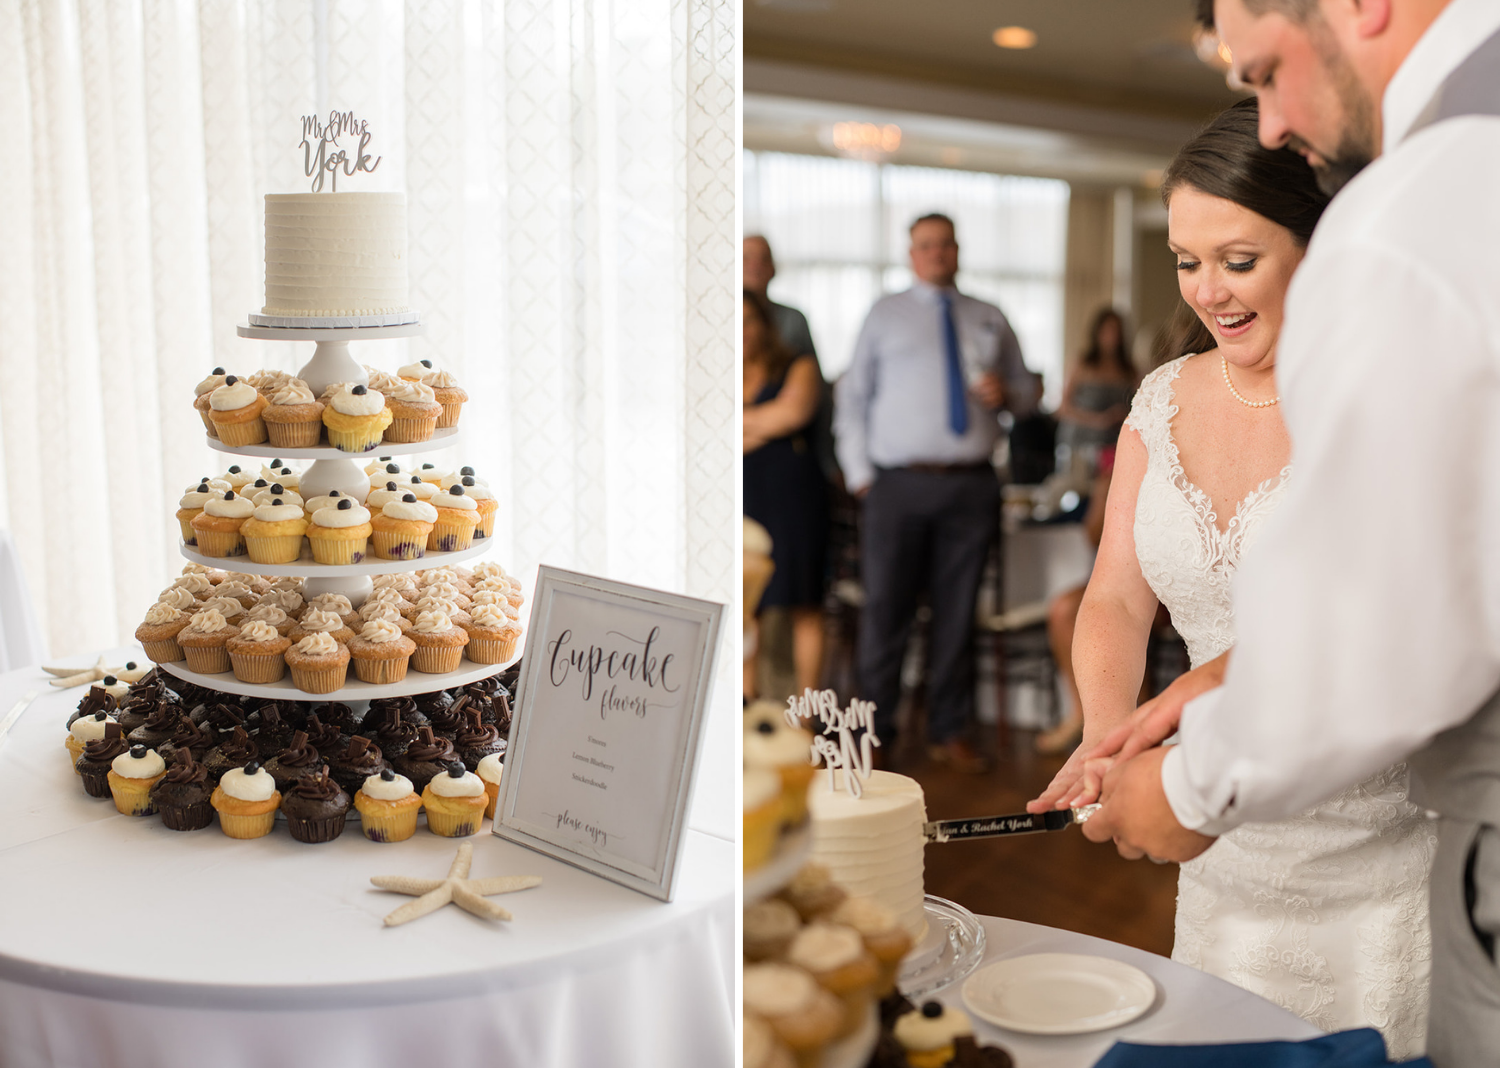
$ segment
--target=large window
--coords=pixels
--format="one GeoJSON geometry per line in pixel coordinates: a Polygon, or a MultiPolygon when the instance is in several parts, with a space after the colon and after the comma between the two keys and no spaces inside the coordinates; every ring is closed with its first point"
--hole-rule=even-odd
{"type": "Polygon", "coordinates": [[[1000,305],[1018,333],[1029,367],[1045,375],[1049,400],[1061,390],[1063,365],[1063,284],[1069,187],[1062,181],[769,152],[744,152],[744,225],[747,233],[763,233],[772,244],[779,271],[770,291],[773,298],[807,313],[825,375],[833,380],[847,367],[863,319],[874,299],[910,285],[907,229],[913,218],[937,210],[955,219],[961,250],[960,290],[1000,305]]]}

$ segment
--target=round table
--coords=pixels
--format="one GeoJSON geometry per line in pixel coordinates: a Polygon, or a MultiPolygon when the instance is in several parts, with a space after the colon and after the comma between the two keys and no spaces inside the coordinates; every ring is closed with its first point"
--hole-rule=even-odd
{"type": "Polygon", "coordinates": [[[735,843],[688,830],[675,902],[665,904],[487,833],[473,835],[473,877],[539,875],[542,886],[496,898],[515,915],[510,923],[482,920],[451,906],[401,927],[383,928],[382,917],[409,898],[372,888],[371,875],[445,876],[460,842],[420,830],[405,843],[377,844],[362,837],[355,814],[341,838],[323,845],[298,844],[281,825],[267,838],[237,842],[212,825],[197,832],[171,832],[157,818],[122,817],[108,799],[90,799],[67,764],[64,723],[85,690],[55,690],[35,668],[0,675],[0,720],[31,689],[40,693],[0,744],[0,1061],[8,1068],[111,1066],[115,1068],[253,1068],[499,1064],[648,1066],[730,1064],[734,1047],[735,843]]]}
{"type": "MultiPolygon", "coordinates": [[[[983,1045],[1000,1045],[1010,1052],[1019,1068],[1089,1068],[1117,1041],[1182,1044],[1307,1039],[1324,1033],[1305,1020],[1238,986],[1149,952],[1091,936],[1003,918],[978,917],[986,933],[986,952],[979,969],[1003,959],[1042,953],[1086,954],[1119,960],[1139,968],[1151,978],[1157,989],[1156,1000],[1146,1014],[1129,1024],[1090,1034],[1067,1036],[1030,1035],[1003,1029],[972,1016],[976,1036],[983,1045]]],[[[935,999],[964,1010],[960,981],[939,992],[935,999]]]]}

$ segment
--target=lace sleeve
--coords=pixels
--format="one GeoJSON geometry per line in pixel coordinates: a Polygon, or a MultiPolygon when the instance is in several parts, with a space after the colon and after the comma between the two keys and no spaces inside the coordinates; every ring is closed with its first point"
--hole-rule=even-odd
{"type": "Polygon", "coordinates": [[[1149,455],[1154,453],[1161,442],[1177,409],[1172,403],[1174,392],[1173,384],[1183,364],[1190,356],[1184,356],[1158,367],[1144,378],[1132,402],[1131,409],[1124,425],[1133,429],[1140,435],[1149,455]]]}

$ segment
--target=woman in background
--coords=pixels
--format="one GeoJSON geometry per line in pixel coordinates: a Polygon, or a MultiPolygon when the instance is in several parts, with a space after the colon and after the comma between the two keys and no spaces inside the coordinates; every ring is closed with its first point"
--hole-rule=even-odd
{"type": "MultiPolygon", "coordinates": [[[[818,688],[822,667],[824,639],[822,611],[829,521],[826,483],[810,439],[821,395],[822,379],[814,356],[794,356],[777,335],[767,301],[747,289],[743,298],[743,485],[744,515],[760,523],[771,535],[774,572],[756,611],[777,605],[789,609],[792,621],[793,659],[797,689],[818,688]]],[[[744,661],[744,697],[757,697],[758,651],[752,651],[744,661]]]]}
{"type": "Polygon", "coordinates": [[[1112,308],[1106,307],[1097,312],[1090,334],[1090,346],[1066,380],[1058,413],[1058,444],[1066,447],[1075,465],[1080,457],[1089,466],[1084,473],[1091,478],[1095,473],[1095,461],[1101,448],[1115,444],[1140,380],[1126,349],[1123,316],[1112,308]]]}

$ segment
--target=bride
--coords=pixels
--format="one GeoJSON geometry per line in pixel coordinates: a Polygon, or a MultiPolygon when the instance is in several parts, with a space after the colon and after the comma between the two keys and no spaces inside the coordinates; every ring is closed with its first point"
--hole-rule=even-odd
{"type": "MultiPolygon", "coordinates": [[[[1202,681],[1235,642],[1229,585],[1237,566],[1273,512],[1293,471],[1273,373],[1284,294],[1326,200],[1306,163],[1292,151],[1260,148],[1254,99],[1227,110],[1181,150],[1163,177],[1182,299],[1195,314],[1176,358],[1144,379],[1119,440],[1103,540],[1077,621],[1073,658],[1085,716],[1084,744],[1032,809],[1068,803],[1089,750],[1134,712],[1157,601],[1167,606],[1202,681]]],[[[1394,1058],[1418,1054],[1425,1040],[1429,949],[1426,882],[1436,840],[1422,812],[1406,800],[1407,770],[1400,764],[1290,821],[1241,826],[1180,870],[1173,958],[1248,988],[1328,1031],[1368,1025],[1381,1030],[1394,1058]]]]}

